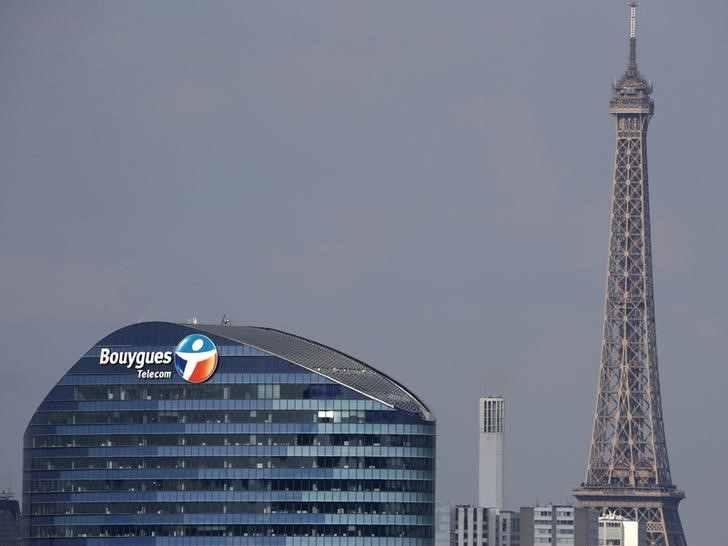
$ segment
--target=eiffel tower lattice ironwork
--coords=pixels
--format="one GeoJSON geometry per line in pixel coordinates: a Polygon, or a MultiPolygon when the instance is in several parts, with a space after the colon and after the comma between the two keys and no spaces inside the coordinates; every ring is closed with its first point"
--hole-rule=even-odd
{"type": "Polygon", "coordinates": [[[653,294],[646,144],[647,128],[654,111],[651,83],[638,71],[636,59],[636,1],[630,4],[630,50],[627,71],[615,82],[609,110],[616,120],[616,152],[613,186],[604,325],[597,398],[590,454],[585,482],[573,491],[581,506],[594,508],[643,522],[650,545],[655,546],[685,546],[686,542],[678,512],[678,505],[685,495],[672,484],[665,438],[658,375],[653,294]]]}

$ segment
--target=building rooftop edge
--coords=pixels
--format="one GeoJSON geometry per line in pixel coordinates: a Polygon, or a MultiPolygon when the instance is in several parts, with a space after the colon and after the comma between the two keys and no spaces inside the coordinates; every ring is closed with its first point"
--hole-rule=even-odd
{"type": "Polygon", "coordinates": [[[364,395],[400,410],[420,415],[425,420],[434,421],[434,415],[428,406],[396,380],[356,358],[321,343],[277,329],[259,326],[218,325],[208,324],[186,324],[178,324],[205,333],[205,332],[251,346],[325,376],[364,395]]]}

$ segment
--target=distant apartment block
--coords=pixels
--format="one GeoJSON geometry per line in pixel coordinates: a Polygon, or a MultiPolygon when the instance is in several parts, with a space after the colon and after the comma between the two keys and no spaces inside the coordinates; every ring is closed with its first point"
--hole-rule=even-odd
{"type": "Polygon", "coordinates": [[[521,546],[543,546],[550,545],[573,546],[598,546],[598,511],[591,509],[548,505],[546,506],[522,507],[520,513],[521,546]]]}
{"type": "Polygon", "coordinates": [[[598,542],[599,546],[647,546],[647,536],[645,530],[644,523],[627,519],[615,514],[608,514],[598,518],[598,542]]]}
{"type": "Polygon", "coordinates": [[[449,503],[437,504],[435,510],[435,539],[434,546],[451,546],[451,537],[454,526],[453,526],[456,516],[456,505],[449,503]]]}
{"type": "Polygon", "coordinates": [[[450,546],[520,546],[520,527],[519,522],[520,516],[518,512],[496,510],[492,508],[467,505],[457,505],[454,511],[454,516],[451,522],[451,539],[450,546]]]}

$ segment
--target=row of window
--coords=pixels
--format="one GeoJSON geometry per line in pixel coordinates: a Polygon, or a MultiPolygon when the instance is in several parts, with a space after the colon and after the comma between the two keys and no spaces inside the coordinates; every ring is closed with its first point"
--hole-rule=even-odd
{"type": "Polygon", "coordinates": [[[60,503],[32,503],[31,508],[31,516],[62,515],[184,514],[358,514],[381,515],[429,515],[432,503],[352,502],[300,502],[286,501],[284,502],[120,502],[60,503]]]}
{"type": "MultiPolygon", "coordinates": [[[[198,457],[224,457],[229,458],[252,457],[364,457],[377,457],[430,458],[434,457],[434,450],[429,448],[334,446],[282,446],[262,445],[226,446],[192,446],[188,445],[176,446],[116,447],[84,448],[49,448],[30,450],[33,460],[60,459],[72,457],[77,459],[106,457],[110,460],[130,458],[171,457],[181,458],[198,457]]],[[[226,468],[238,468],[238,466],[229,466],[226,468]]]]}
{"type": "Polygon", "coordinates": [[[253,457],[237,456],[228,458],[210,456],[212,457],[120,457],[116,458],[98,457],[78,457],[32,458],[31,469],[35,471],[114,469],[178,469],[183,468],[204,469],[223,468],[221,469],[248,468],[260,469],[267,468],[342,468],[367,469],[434,470],[434,460],[430,458],[382,457],[253,457]]]}
{"type": "Polygon", "coordinates": [[[229,385],[215,384],[207,384],[191,386],[182,386],[178,384],[132,385],[85,385],[73,387],[73,400],[81,401],[96,400],[224,400],[277,399],[322,399],[333,398],[362,399],[364,396],[339,384],[307,384],[297,383],[255,384],[250,383],[229,385]]]}
{"type": "Polygon", "coordinates": [[[337,525],[314,524],[308,525],[274,525],[270,524],[256,525],[162,525],[126,526],[114,525],[52,526],[33,525],[32,530],[32,538],[111,537],[136,537],[159,536],[186,537],[203,536],[212,537],[256,537],[271,536],[294,537],[400,537],[431,539],[433,534],[432,525],[337,525]]]}
{"type": "Polygon", "coordinates": [[[256,410],[260,411],[301,410],[378,410],[391,411],[389,407],[379,402],[368,399],[275,399],[221,400],[217,399],[191,400],[146,400],[124,401],[117,400],[65,401],[46,401],[40,411],[49,412],[69,411],[74,412],[152,411],[209,411],[213,410],[235,412],[256,410]]]}
{"type": "Polygon", "coordinates": [[[397,447],[412,447],[433,448],[435,441],[434,436],[386,434],[381,435],[363,434],[236,434],[219,433],[221,434],[120,434],[88,435],[41,435],[33,437],[28,447],[39,448],[90,447],[172,446],[309,446],[397,447]]]}
{"type": "Polygon", "coordinates": [[[43,471],[29,472],[26,467],[25,472],[26,484],[25,491],[30,489],[29,481],[38,479],[49,480],[63,479],[78,480],[136,479],[141,480],[175,479],[258,479],[262,476],[268,479],[341,479],[430,480],[434,480],[434,470],[345,469],[341,468],[327,469],[313,468],[309,469],[293,468],[266,469],[252,468],[228,469],[224,468],[202,469],[189,468],[169,469],[159,474],[156,469],[127,469],[113,470],[103,469],[93,470],[43,471]]]}
{"type": "Polygon", "coordinates": [[[226,423],[210,425],[201,423],[179,424],[116,424],[112,427],[105,425],[34,425],[25,436],[24,447],[32,447],[32,438],[36,435],[78,435],[101,434],[107,435],[111,433],[166,434],[180,433],[189,434],[209,433],[213,434],[228,433],[264,433],[269,434],[292,433],[349,434],[383,434],[434,435],[435,427],[431,424],[421,422],[417,424],[393,424],[371,423],[366,424],[334,423],[277,423],[273,424],[259,423],[226,423]]]}
{"type": "Polygon", "coordinates": [[[35,494],[51,493],[94,492],[195,491],[207,492],[214,491],[324,491],[402,492],[433,493],[433,484],[432,480],[400,480],[360,479],[351,480],[341,479],[199,479],[192,480],[163,479],[150,480],[32,480],[30,493],[35,494]]]}
{"type": "Polygon", "coordinates": [[[195,423],[199,424],[290,423],[351,423],[355,424],[374,423],[410,423],[417,424],[421,422],[417,417],[399,411],[357,410],[344,411],[340,410],[239,410],[231,411],[181,410],[135,411],[130,409],[121,411],[38,411],[33,417],[31,425],[123,424],[178,424],[195,423]]]}
{"type": "MultiPolygon", "coordinates": [[[[574,534],[574,527],[564,528],[559,527],[555,530],[557,534],[572,535],[574,534]]],[[[551,535],[553,531],[551,528],[542,528],[536,527],[534,531],[536,535],[551,535]]]]}

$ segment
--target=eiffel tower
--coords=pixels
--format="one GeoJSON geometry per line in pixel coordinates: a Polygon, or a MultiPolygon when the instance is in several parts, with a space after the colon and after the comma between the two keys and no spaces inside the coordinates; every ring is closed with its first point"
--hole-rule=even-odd
{"type": "Polygon", "coordinates": [[[590,454],[585,482],[573,491],[581,506],[597,509],[642,522],[651,546],[685,546],[686,542],[678,512],[678,505],[685,495],[672,484],[665,438],[659,385],[654,312],[649,211],[646,142],[648,124],[653,114],[652,85],[638,70],[636,59],[636,1],[630,7],[629,63],[626,71],[614,84],[609,110],[616,120],[616,151],[613,186],[605,310],[597,398],[590,454]]]}

